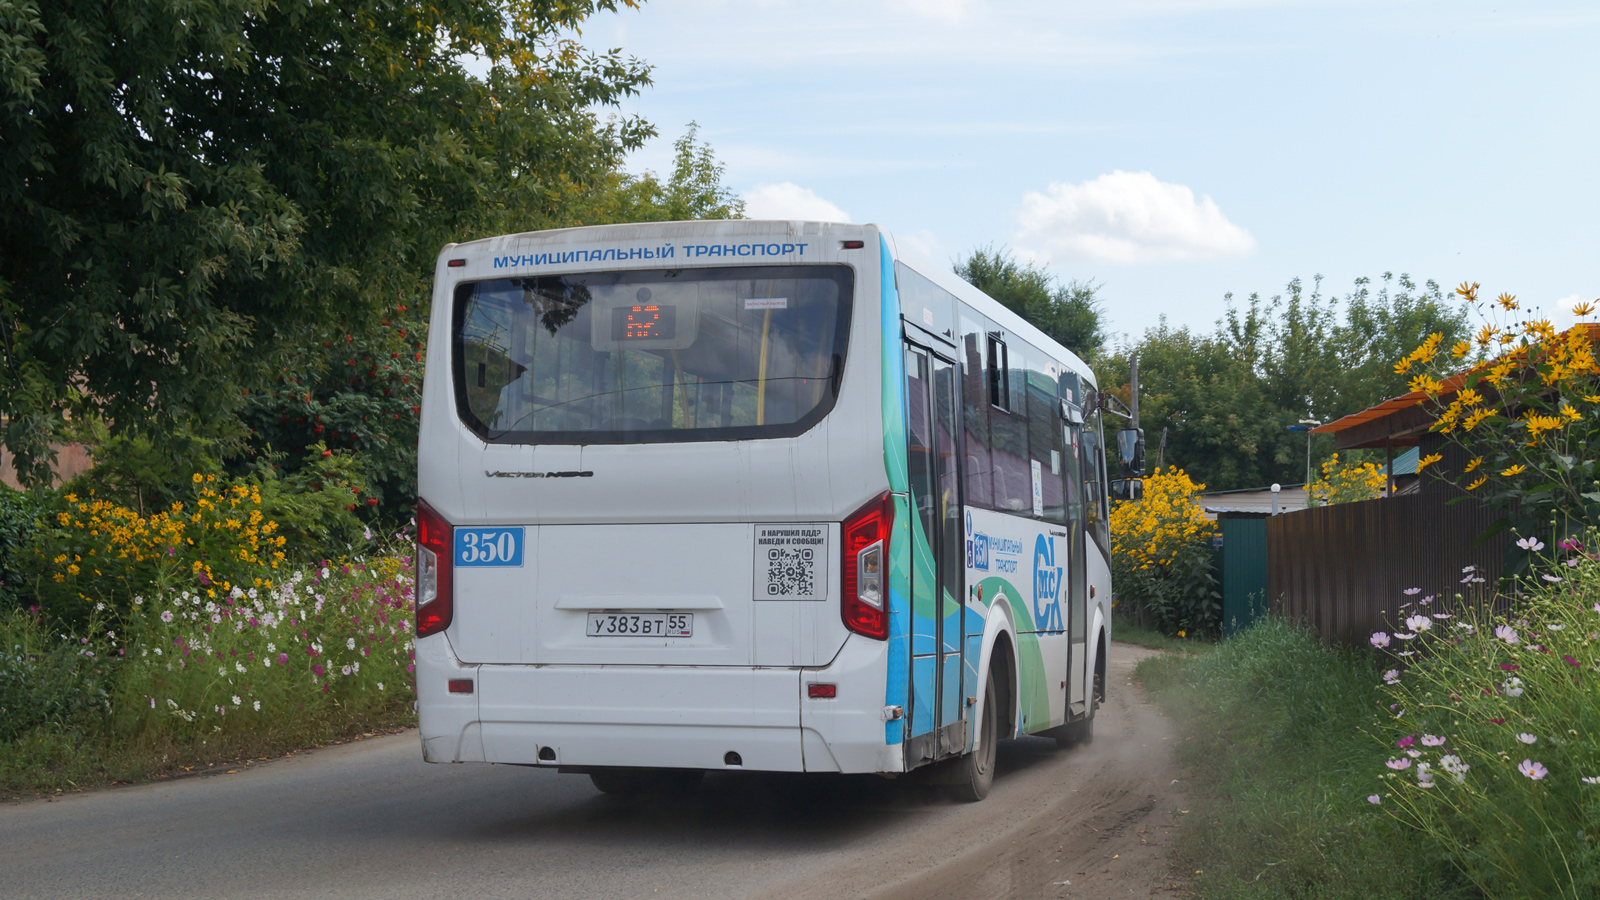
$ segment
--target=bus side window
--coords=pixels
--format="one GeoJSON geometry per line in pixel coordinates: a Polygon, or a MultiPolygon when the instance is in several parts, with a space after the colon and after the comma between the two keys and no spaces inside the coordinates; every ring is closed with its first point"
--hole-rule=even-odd
{"type": "Polygon", "coordinates": [[[1009,383],[1009,359],[1006,345],[997,333],[990,333],[987,337],[987,366],[990,404],[998,409],[1011,411],[1009,383]]]}
{"type": "Polygon", "coordinates": [[[1096,412],[1087,419],[1083,428],[1083,468],[1084,490],[1083,494],[1087,531],[1092,538],[1106,553],[1110,553],[1110,543],[1105,476],[1106,455],[1103,448],[1100,413],[1096,412]]]}
{"type": "MultiPolygon", "coordinates": [[[[1031,346],[1019,347],[1026,358],[1025,380],[1028,416],[1029,459],[1039,463],[1042,499],[1042,517],[1048,521],[1060,523],[1066,521],[1063,492],[1062,434],[1056,365],[1050,357],[1031,346]]],[[[1029,467],[1029,509],[1032,510],[1032,471],[1029,467]]]]}
{"type": "Polygon", "coordinates": [[[1014,356],[997,333],[989,335],[991,403],[990,417],[990,445],[993,480],[994,508],[1001,510],[1032,513],[1032,486],[1029,456],[1028,412],[1025,398],[1015,403],[1015,392],[1026,382],[1026,371],[1014,368],[1019,362],[1020,353],[1014,356]]]}
{"type": "Polygon", "coordinates": [[[982,508],[994,508],[990,444],[990,403],[988,377],[984,356],[987,323],[963,307],[961,316],[963,377],[961,388],[964,428],[965,484],[966,504],[982,508]]]}

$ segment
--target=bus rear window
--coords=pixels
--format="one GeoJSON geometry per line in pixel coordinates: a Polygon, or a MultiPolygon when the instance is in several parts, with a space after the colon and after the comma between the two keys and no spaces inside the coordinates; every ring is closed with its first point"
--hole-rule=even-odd
{"type": "Polygon", "coordinates": [[[686,269],[522,277],[458,284],[454,295],[453,379],[460,418],[479,436],[492,443],[614,443],[731,440],[795,436],[810,428],[832,408],[843,364],[851,309],[853,273],[845,266],[686,269]]]}

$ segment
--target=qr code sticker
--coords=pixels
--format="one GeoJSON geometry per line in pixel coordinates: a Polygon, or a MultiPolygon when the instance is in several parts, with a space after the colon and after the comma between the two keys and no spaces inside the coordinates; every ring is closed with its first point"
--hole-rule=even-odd
{"type": "Polygon", "coordinates": [[[809,548],[794,549],[769,549],[766,580],[768,596],[812,595],[815,591],[815,558],[813,550],[809,548]]]}
{"type": "Polygon", "coordinates": [[[825,598],[827,530],[824,525],[786,525],[782,526],[756,526],[755,600],[820,600],[825,598]]]}

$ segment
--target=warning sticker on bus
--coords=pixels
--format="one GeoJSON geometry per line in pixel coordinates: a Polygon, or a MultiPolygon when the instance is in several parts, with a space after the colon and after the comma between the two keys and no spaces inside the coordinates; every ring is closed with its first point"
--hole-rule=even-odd
{"type": "Polygon", "coordinates": [[[822,524],[755,525],[754,574],[754,600],[783,600],[820,601],[825,599],[827,592],[827,526],[822,524]]]}

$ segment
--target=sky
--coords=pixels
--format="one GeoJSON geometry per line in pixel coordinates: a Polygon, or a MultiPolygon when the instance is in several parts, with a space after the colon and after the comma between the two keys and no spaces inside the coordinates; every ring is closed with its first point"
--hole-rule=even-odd
{"type": "Polygon", "coordinates": [[[1110,334],[1135,337],[1160,322],[1209,330],[1226,309],[1224,296],[1279,295],[1291,279],[1324,276],[1324,292],[1343,296],[1357,277],[1404,273],[1450,288],[1464,280],[1480,282],[1489,296],[1508,291],[1563,322],[1563,307],[1600,294],[1600,3],[1239,0],[649,0],[640,9],[600,14],[586,24],[581,39],[594,49],[618,48],[653,65],[653,84],[623,107],[650,120],[663,135],[629,159],[629,169],[669,172],[672,142],[694,120],[753,216],[876,222],[936,261],[953,262],[981,246],[1001,247],[1065,280],[1097,283],[1110,334]]]}

